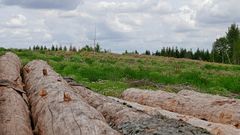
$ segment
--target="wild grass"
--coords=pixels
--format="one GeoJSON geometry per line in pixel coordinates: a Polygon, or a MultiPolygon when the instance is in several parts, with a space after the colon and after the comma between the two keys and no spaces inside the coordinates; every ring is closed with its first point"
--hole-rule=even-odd
{"type": "MultiPolygon", "coordinates": [[[[88,87],[100,93],[110,96],[119,96],[124,89],[134,86],[131,85],[133,81],[144,80],[152,83],[150,83],[137,85],[136,87],[144,88],[159,89],[153,84],[173,85],[180,84],[189,85],[198,89],[203,92],[228,96],[235,95],[239,97],[240,93],[240,66],[220,64],[182,59],[178,59],[155,56],[133,55],[123,55],[107,53],[79,52],[47,51],[39,51],[17,50],[10,50],[17,54],[21,58],[23,65],[32,60],[37,59],[41,59],[46,61],[59,73],[63,76],[71,77],[88,87]]],[[[1,55],[8,50],[0,49],[0,55],[1,55]]]]}

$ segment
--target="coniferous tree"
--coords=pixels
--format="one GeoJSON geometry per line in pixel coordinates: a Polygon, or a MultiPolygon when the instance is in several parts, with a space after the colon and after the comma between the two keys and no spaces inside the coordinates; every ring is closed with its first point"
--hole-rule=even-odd
{"type": "Polygon", "coordinates": [[[37,45],[35,49],[38,50],[41,48],[37,45]]]}
{"type": "Polygon", "coordinates": [[[98,44],[94,47],[94,51],[99,52],[101,51],[100,45],[97,43],[98,44]]]}
{"type": "Polygon", "coordinates": [[[77,52],[77,50],[75,46],[73,46],[72,49],[73,52],[77,52]]]}
{"type": "Polygon", "coordinates": [[[155,53],[156,56],[161,56],[161,52],[158,51],[158,49],[155,53]]]}
{"type": "Polygon", "coordinates": [[[51,50],[51,51],[55,51],[55,49],[54,45],[52,45],[51,50]]]}
{"type": "Polygon", "coordinates": [[[73,49],[72,45],[70,45],[69,50],[69,51],[73,51],[73,49]]]}
{"type": "Polygon", "coordinates": [[[161,56],[166,56],[166,48],[164,46],[161,51],[161,56]]]}
{"type": "Polygon", "coordinates": [[[139,54],[137,50],[136,51],[135,49],[134,54],[139,54]]]}
{"type": "Polygon", "coordinates": [[[178,58],[180,57],[180,53],[177,47],[175,49],[175,57],[178,58]]]}
{"type": "Polygon", "coordinates": [[[65,51],[67,51],[67,47],[65,45],[63,49],[65,51]]]}
{"type": "Polygon", "coordinates": [[[55,51],[58,51],[58,46],[56,44],[55,51]]]}
{"type": "Polygon", "coordinates": [[[228,29],[228,32],[226,33],[226,37],[228,41],[228,43],[230,50],[229,54],[232,59],[232,62],[236,64],[237,64],[237,60],[239,56],[239,46],[238,48],[239,44],[238,44],[240,37],[240,32],[238,26],[236,24],[232,24],[228,29]]]}
{"type": "Polygon", "coordinates": [[[63,49],[61,45],[60,44],[59,50],[62,51],[63,49]]]}
{"type": "Polygon", "coordinates": [[[145,55],[151,55],[151,52],[148,50],[146,50],[145,53],[145,55]]]}

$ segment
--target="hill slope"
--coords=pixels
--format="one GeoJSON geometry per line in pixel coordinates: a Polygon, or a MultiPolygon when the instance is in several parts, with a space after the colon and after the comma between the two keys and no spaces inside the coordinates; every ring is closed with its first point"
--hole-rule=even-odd
{"type": "MultiPolygon", "coordinates": [[[[89,87],[98,92],[106,95],[117,96],[125,89],[131,87],[154,89],[164,89],[168,91],[177,91],[181,89],[188,89],[193,87],[200,91],[214,94],[218,94],[226,96],[233,96],[238,98],[240,93],[240,66],[232,65],[228,65],[182,59],[152,56],[136,55],[124,55],[105,53],[81,52],[75,53],[77,52],[49,51],[39,51],[17,50],[10,50],[15,52],[21,59],[24,64],[34,59],[39,59],[46,60],[59,73],[64,76],[72,77],[79,82],[89,87]]],[[[4,53],[7,50],[0,49],[0,55],[4,53]]]]}

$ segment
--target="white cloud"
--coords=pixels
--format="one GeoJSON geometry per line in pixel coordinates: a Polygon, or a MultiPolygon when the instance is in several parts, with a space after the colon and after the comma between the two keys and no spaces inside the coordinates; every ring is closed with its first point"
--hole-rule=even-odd
{"type": "Polygon", "coordinates": [[[239,22],[240,20],[240,7],[239,9],[240,1],[238,0],[227,0],[229,1],[223,0],[207,0],[209,1],[205,1],[204,5],[197,11],[197,20],[201,23],[213,24],[220,23],[228,23],[239,22]]]}
{"type": "Polygon", "coordinates": [[[27,19],[24,15],[20,14],[19,14],[15,16],[14,16],[5,23],[8,27],[22,27],[26,25],[27,23],[27,19]]]}
{"type": "Polygon", "coordinates": [[[167,14],[173,12],[173,8],[171,4],[172,3],[170,3],[166,0],[160,0],[162,1],[158,1],[158,3],[154,6],[153,7],[153,11],[156,11],[163,14],[167,14]]]}
{"type": "Polygon", "coordinates": [[[71,43],[77,46],[81,46],[85,44],[93,44],[94,28],[96,24],[97,30],[97,39],[104,48],[119,52],[128,49],[134,50],[136,49],[144,51],[144,49],[156,50],[164,46],[179,46],[189,48],[211,48],[211,45],[215,38],[224,34],[230,24],[234,22],[240,23],[240,8],[238,8],[239,2],[238,0],[161,0],[136,0],[132,1],[126,0],[88,0],[81,2],[81,0],[74,0],[70,2],[66,0],[45,0],[41,1],[37,0],[2,0],[2,6],[0,9],[0,41],[5,43],[10,47],[28,47],[29,44],[62,43],[71,43]]]}

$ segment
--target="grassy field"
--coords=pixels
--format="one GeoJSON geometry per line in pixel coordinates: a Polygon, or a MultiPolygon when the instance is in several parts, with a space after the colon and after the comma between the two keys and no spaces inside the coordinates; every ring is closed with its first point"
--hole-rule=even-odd
{"type": "MultiPolygon", "coordinates": [[[[179,59],[163,57],[138,55],[124,55],[105,53],[81,52],[75,53],[77,52],[49,51],[44,51],[13,50],[21,59],[23,64],[35,59],[40,59],[45,60],[59,73],[63,76],[71,77],[80,83],[96,91],[105,95],[115,96],[119,96],[124,89],[131,87],[135,87],[151,89],[158,89],[158,86],[167,85],[167,86],[176,85],[187,85],[198,89],[199,91],[209,93],[239,98],[240,92],[240,66],[219,64],[183,59],[179,59]]],[[[4,54],[4,50],[0,48],[0,55],[4,54]]],[[[169,87],[169,91],[171,91],[171,87],[169,87]]]]}

